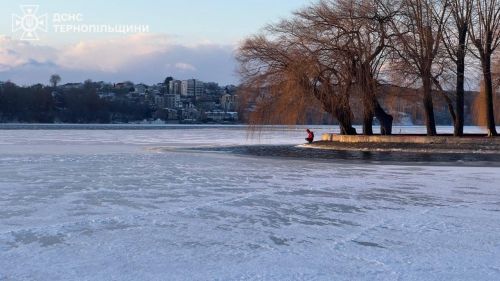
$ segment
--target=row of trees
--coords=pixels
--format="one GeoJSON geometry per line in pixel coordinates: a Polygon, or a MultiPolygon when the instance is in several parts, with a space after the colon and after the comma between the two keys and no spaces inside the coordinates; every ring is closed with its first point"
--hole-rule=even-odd
{"type": "Polygon", "coordinates": [[[28,87],[20,87],[10,82],[5,83],[0,89],[0,122],[25,122],[48,123],[58,122],[73,123],[108,123],[112,121],[118,122],[139,121],[151,118],[152,114],[150,107],[146,104],[136,103],[124,98],[120,99],[108,100],[100,98],[96,91],[96,86],[90,81],[86,81],[83,88],[57,89],[55,87],[60,80],[55,75],[51,77],[51,87],[38,84],[28,87]]]}
{"type": "Polygon", "coordinates": [[[445,100],[455,128],[455,135],[463,136],[464,118],[464,96],[466,81],[466,69],[481,69],[484,95],[483,108],[486,112],[486,125],[490,136],[496,135],[493,100],[494,92],[494,78],[492,74],[492,62],[500,41],[500,0],[323,0],[294,13],[292,17],[266,27],[262,32],[247,39],[240,48],[238,53],[245,95],[254,106],[252,120],[256,123],[298,123],[312,107],[320,106],[338,120],[343,134],[357,134],[352,124],[354,112],[351,106],[351,97],[353,92],[362,97],[363,134],[372,135],[374,116],[380,122],[382,134],[391,134],[393,117],[388,114],[379,101],[377,94],[384,84],[391,83],[401,86],[419,88],[425,113],[425,123],[428,135],[437,135],[433,99],[436,95],[445,100]]]}

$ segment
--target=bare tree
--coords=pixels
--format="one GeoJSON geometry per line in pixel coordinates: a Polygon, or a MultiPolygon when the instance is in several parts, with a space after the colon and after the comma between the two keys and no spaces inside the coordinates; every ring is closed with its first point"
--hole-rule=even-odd
{"type": "Polygon", "coordinates": [[[492,65],[492,56],[500,44],[500,0],[475,0],[473,4],[473,15],[471,18],[470,23],[471,27],[470,34],[471,39],[477,50],[479,58],[481,62],[484,86],[484,99],[486,114],[486,125],[488,132],[488,136],[496,136],[497,134],[495,123],[494,111],[493,90],[492,65]]]}
{"type": "Polygon", "coordinates": [[[369,0],[365,1],[345,0],[336,1],[322,1],[298,13],[299,17],[310,22],[311,28],[315,28],[317,33],[322,34],[331,33],[335,34],[335,40],[329,37],[322,36],[317,43],[335,52],[348,60],[351,65],[352,74],[350,78],[362,95],[363,109],[363,133],[367,135],[373,135],[372,125],[374,116],[380,121],[382,134],[391,134],[393,117],[386,113],[376,98],[378,77],[388,50],[387,44],[391,35],[389,31],[389,23],[396,13],[393,9],[393,0],[369,0]]]}
{"type": "Polygon", "coordinates": [[[456,119],[454,125],[454,136],[463,136],[464,120],[464,102],[465,66],[465,60],[468,48],[468,39],[469,25],[471,18],[473,0],[450,0],[449,4],[452,17],[447,28],[444,29],[443,42],[449,57],[455,65],[456,69],[456,101],[455,105],[456,111],[456,119]]]}
{"type": "Polygon", "coordinates": [[[52,86],[55,88],[60,81],[61,81],[61,77],[57,74],[53,74],[52,76],[51,74],[50,80],[49,80],[52,86]]]}
{"type": "Polygon", "coordinates": [[[438,57],[440,50],[443,34],[443,30],[448,17],[448,0],[439,1],[435,0],[402,0],[400,10],[402,15],[393,22],[393,27],[397,34],[397,39],[394,44],[398,57],[399,70],[403,70],[418,77],[421,83],[423,94],[423,104],[425,111],[425,121],[427,129],[427,135],[437,135],[434,113],[432,93],[433,85],[435,85],[436,74],[434,73],[435,61],[438,57]]]}
{"type": "MultiPolygon", "coordinates": [[[[390,19],[396,13],[391,9],[393,0],[370,0],[361,2],[352,0],[339,0],[335,1],[322,1],[295,13],[293,18],[267,27],[266,34],[248,39],[240,48],[238,58],[242,67],[242,76],[247,89],[251,86],[266,93],[265,97],[257,94],[255,99],[261,107],[275,105],[275,110],[264,110],[254,109],[254,115],[271,114],[282,117],[280,100],[293,100],[292,97],[304,101],[299,97],[305,95],[312,97],[321,104],[325,111],[332,114],[339,122],[342,134],[357,134],[352,125],[353,114],[350,107],[350,96],[352,92],[358,90],[362,93],[364,121],[363,132],[367,134],[373,134],[372,125],[374,115],[380,121],[382,134],[391,134],[393,117],[386,113],[378,101],[376,95],[378,85],[377,81],[380,69],[387,54],[388,30],[390,19]]],[[[294,106],[288,105],[283,107],[289,110],[294,106]]],[[[257,120],[262,121],[270,120],[262,117],[257,120]]],[[[294,120],[298,117],[291,113],[294,120]]],[[[300,103],[294,102],[295,107],[300,103]]]]}

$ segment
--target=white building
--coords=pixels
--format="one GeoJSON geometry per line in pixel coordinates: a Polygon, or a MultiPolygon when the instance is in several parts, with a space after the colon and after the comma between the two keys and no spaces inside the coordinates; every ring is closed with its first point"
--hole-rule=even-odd
{"type": "Polygon", "coordinates": [[[224,112],[234,111],[237,109],[238,105],[238,96],[234,94],[225,94],[221,96],[220,100],[221,108],[222,108],[224,112]]]}
{"type": "Polygon", "coordinates": [[[206,112],[206,115],[207,119],[218,122],[225,121],[238,121],[238,113],[236,112],[230,112],[216,111],[212,111],[210,112],[206,112]]]}
{"type": "Polygon", "coordinates": [[[181,86],[181,95],[187,97],[198,97],[204,94],[204,84],[202,81],[195,79],[188,79],[190,80],[186,80],[182,81],[181,86]]]}
{"type": "Polygon", "coordinates": [[[182,81],[178,80],[173,80],[169,82],[169,86],[168,93],[171,94],[177,95],[181,95],[182,91],[182,81]]]}
{"type": "Polygon", "coordinates": [[[179,94],[168,94],[164,96],[165,102],[165,107],[172,109],[180,108],[182,106],[181,103],[181,99],[179,94]]]}

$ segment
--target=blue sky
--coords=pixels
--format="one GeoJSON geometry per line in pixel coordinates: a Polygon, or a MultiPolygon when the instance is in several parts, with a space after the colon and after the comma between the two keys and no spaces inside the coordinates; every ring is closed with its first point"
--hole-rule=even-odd
{"type": "Polygon", "coordinates": [[[133,1],[80,1],[3,1],[0,6],[0,80],[10,80],[23,84],[45,82],[48,73],[56,71],[67,81],[89,78],[95,80],[129,80],[151,83],[167,75],[173,75],[181,79],[185,79],[193,77],[225,83],[235,83],[239,80],[235,72],[236,66],[232,57],[239,42],[249,35],[254,33],[267,24],[288,16],[295,10],[305,6],[310,2],[306,0],[258,0],[236,1],[212,0],[156,1],[151,0],[133,1]],[[131,25],[149,26],[148,34],[137,34],[54,32],[52,19],[55,13],[81,14],[82,22],[68,24],[131,25]],[[37,16],[48,14],[48,32],[37,31],[38,41],[21,41],[21,32],[12,33],[12,14],[23,15],[20,5],[27,4],[39,5],[37,16]]]}

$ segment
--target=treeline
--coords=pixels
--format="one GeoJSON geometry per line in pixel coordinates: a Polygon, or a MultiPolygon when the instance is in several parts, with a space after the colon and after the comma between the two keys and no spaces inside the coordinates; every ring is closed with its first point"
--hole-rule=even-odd
{"type": "Polygon", "coordinates": [[[421,106],[428,135],[436,135],[435,103],[437,99],[443,101],[455,128],[455,135],[462,136],[465,117],[465,83],[481,84],[481,102],[475,113],[483,118],[490,136],[497,135],[495,124],[495,93],[498,89],[498,75],[500,63],[494,68],[495,57],[500,41],[500,0],[322,0],[296,12],[289,18],[268,26],[262,32],[247,39],[239,49],[238,55],[243,79],[242,93],[251,109],[250,122],[255,124],[300,123],[312,108],[321,108],[338,120],[342,134],[357,134],[352,121],[362,119],[363,134],[372,135],[374,118],[380,123],[382,134],[392,134],[393,113],[389,111],[381,96],[387,101],[388,86],[406,89],[413,88],[420,101],[416,106],[421,106]]]}
{"type": "Polygon", "coordinates": [[[0,88],[0,122],[23,122],[46,123],[62,122],[65,123],[102,123],[139,121],[151,118],[151,110],[147,104],[138,103],[125,98],[119,98],[111,100],[100,98],[97,92],[95,85],[88,80],[82,88],[73,88],[65,89],[56,87],[57,82],[52,86],[45,86],[40,84],[27,87],[21,87],[9,82],[4,83],[0,88]]]}

